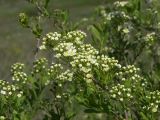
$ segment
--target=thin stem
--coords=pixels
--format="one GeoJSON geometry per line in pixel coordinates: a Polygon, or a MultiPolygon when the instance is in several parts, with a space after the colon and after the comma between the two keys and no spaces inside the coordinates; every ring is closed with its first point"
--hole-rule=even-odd
{"type": "Polygon", "coordinates": [[[37,38],[37,43],[34,55],[34,60],[37,60],[38,53],[39,51],[40,39],[41,38],[37,38]]]}
{"type": "Polygon", "coordinates": [[[125,109],[125,120],[128,120],[128,113],[125,109]]]}
{"type": "Polygon", "coordinates": [[[39,5],[37,1],[35,4],[40,14],[43,14],[43,10],[42,9],[39,5]]]}

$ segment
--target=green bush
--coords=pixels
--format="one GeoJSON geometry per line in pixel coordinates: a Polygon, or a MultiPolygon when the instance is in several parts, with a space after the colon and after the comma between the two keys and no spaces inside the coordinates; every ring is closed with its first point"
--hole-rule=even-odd
{"type": "Polygon", "coordinates": [[[95,119],[120,120],[154,120],[159,119],[159,106],[160,102],[159,79],[159,31],[160,27],[159,16],[159,7],[156,0],[152,1],[134,0],[120,2],[116,1],[111,5],[101,6],[97,8],[94,15],[86,19],[83,19],[74,23],[69,20],[68,12],[64,10],[52,10],[48,8],[49,0],[27,0],[36,6],[37,10],[37,16],[31,17],[28,16],[24,13],[20,13],[19,20],[23,27],[30,29],[35,36],[37,43],[37,47],[35,51],[35,56],[32,67],[28,71],[26,66],[21,63],[14,64],[11,68],[12,81],[8,82],[3,80],[0,81],[1,90],[0,88],[0,120],[29,120],[33,119],[44,120],[59,120],[82,119],[91,120],[95,119]],[[54,32],[44,33],[42,26],[42,24],[48,21],[51,20],[54,27],[54,32]],[[81,28],[87,32],[82,32],[81,28]]]}

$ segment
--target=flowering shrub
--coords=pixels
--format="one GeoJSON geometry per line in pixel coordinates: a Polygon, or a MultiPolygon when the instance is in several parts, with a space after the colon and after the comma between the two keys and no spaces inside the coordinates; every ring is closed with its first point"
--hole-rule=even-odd
{"type": "MultiPolygon", "coordinates": [[[[37,38],[37,47],[35,55],[35,60],[30,70],[28,72],[25,65],[20,63],[14,64],[11,68],[12,81],[8,82],[0,79],[0,102],[1,106],[0,116],[0,120],[20,120],[43,119],[68,120],[73,119],[80,114],[84,114],[84,116],[80,116],[78,119],[102,119],[132,120],[136,120],[140,119],[145,120],[151,120],[158,119],[159,115],[160,92],[158,86],[153,81],[158,79],[152,75],[156,75],[159,77],[156,72],[159,70],[156,65],[152,74],[142,68],[143,61],[136,60],[142,58],[145,54],[150,55],[149,51],[154,50],[154,46],[158,45],[158,28],[154,28],[150,19],[147,21],[141,16],[147,8],[141,11],[139,4],[142,4],[140,0],[133,0],[128,2],[115,2],[112,7],[108,9],[103,7],[101,7],[99,11],[100,15],[99,19],[95,18],[97,22],[90,22],[89,27],[88,27],[91,34],[91,44],[87,39],[87,34],[83,31],[72,28],[67,28],[68,24],[63,24],[65,28],[56,31],[58,32],[50,32],[43,36],[39,23],[37,22],[35,26],[30,25],[30,20],[24,13],[20,15],[20,20],[19,20],[24,27],[30,28],[37,38]],[[52,53],[52,58],[43,57],[37,58],[37,54],[43,51],[48,51],[52,53]]],[[[47,8],[48,0],[46,0],[44,5],[40,1],[32,0],[30,2],[38,6],[39,16],[51,17],[47,8]]],[[[55,16],[62,22],[59,16],[55,16]]]]}

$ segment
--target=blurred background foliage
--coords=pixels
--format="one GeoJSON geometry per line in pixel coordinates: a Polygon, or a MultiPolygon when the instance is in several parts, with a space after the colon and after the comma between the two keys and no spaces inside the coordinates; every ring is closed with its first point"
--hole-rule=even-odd
{"type": "MultiPolygon", "coordinates": [[[[29,15],[33,15],[37,12],[33,5],[29,4],[26,0],[0,0],[0,78],[3,79],[9,79],[9,73],[10,67],[13,63],[18,62],[22,62],[28,65],[32,63],[36,44],[36,41],[33,35],[29,30],[22,28],[18,21],[18,16],[20,12],[25,12],[29,15]]],[[[74,21],[81,19],[79,18],[88,17],[90,13],[91,14],[98,5],[103,5],[106,1],[104,0],[51,0],[50,8],[53,9],[61,9],[68,10],[71,20],[74,21]]],[[[114,0],[107,0],[107,2],[111,2],[114,0]]],[[[50,29],[48,25],[45,29],[50,29]]]]}

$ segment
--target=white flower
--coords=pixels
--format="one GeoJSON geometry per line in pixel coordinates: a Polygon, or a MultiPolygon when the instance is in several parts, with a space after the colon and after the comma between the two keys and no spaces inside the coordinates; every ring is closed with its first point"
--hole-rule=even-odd
{"type": "Polygon", "coordinates": [[[115,98],[116,98],[116,94],[113,94],[112,97],[115,98]]]}
{"type": "Polygon", "coordinates": [[[128,92],[127,95],[129,98],[131,96],[128,92]]]}
{"type": "Polygon", "coordinates": [[[11,90],[8,94],[11,95],[12,95],[12,94],[11,90]]]}
{"type": "Polygon", "coordinates": [[[91,83],[92,81],[92,79],[88,78],[86,80],[87,83],[91,83]]]}
{"type": "Polygon", "coordinates": [[[2,90],[1,89],[1,94],[6,95],[6,91],[2,90]]]}
{"type": "Polygon", "coordinates": [[[157,112],[157,107],[156,106],[152,108],[152,112],[157,112]]]}
{"type": "Polygon", "coordinates": [[[76,49],[72,50],[71,49],[63,53],[64,56],[74,56],[76,53],[76,49]]]}
{"type": "Polygon", "coordinates": [[[20,92],[18,95],[17,93],[17,97],[19,97],[19,99],[22,95],[20,92]]]}
{"type": "Polygon", "coordinates": [[[86,77],[88,78],[92,78],[92,74],[87,74],[86,77]]]}
{"type": "Polygon", "coordinates": [[[125,34],[129,33],[129,29],[128,28],[124,28],[123,31],[125,34]]]}
{"type": "Polygon", "coordinates": [[[120,101],[123,101],[123,98],[120,98],[120,101]]]}
{"type": "Polygon", "coordinates": [[[82,67],[81,70],[82,71],[85,73],[87,73],[92,70],[90,68],[82,67]]]}
{"type": "Polygon", "coordinates": [[[61,54],[59,53],[55,55],[56,58],[60,58],[61,56],[61,54]]]}
{"type": "Polygon", "coordinates": [[[45,45],[42,45],[38,48],[41,50],[42,50],[46,49],[45,45]]]}
{"type": "Polygon", "coordinates": [[[56,98],[60,99],[62,97],[59,95],[57,95],[56,98]]]}
{"type": "Polygon", "coordinates": [[[118,92],[118,95],[121,95],[121,92],[118,92]]]}

